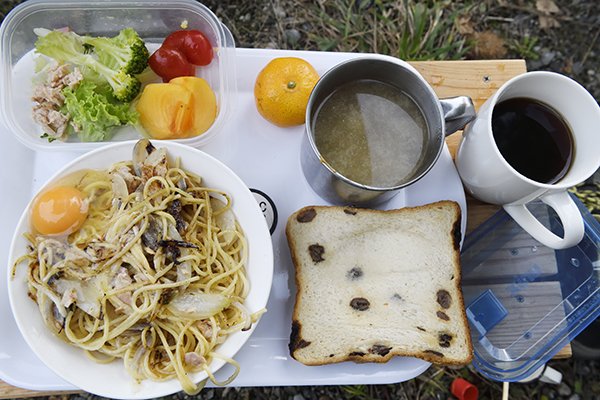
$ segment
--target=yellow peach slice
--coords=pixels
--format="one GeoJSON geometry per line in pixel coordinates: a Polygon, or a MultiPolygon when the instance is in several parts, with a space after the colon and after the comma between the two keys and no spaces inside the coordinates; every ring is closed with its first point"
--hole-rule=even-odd
{"type": "Polygon", "coordinates": [[[145,130],[155,139],[172,139],[185,137],[185,133],[192,129],[194,118],[194,94],[184,86],[167,83],[154,83],[147,85],[144,89],[136,106],[137,111],[140,115],[140,121],[145,130]]]}
{"type": "Polygon", "coordinates": [[[192,93],[193,115],[193,121],[190,129],[184,133],[184,137],[189,137],[196,136],[203,133],[208,130],[215,120],[217,115],[217,111],[216,98],[215,94],[207,82],[203,79],[198,77],[185,76],[172,79],[168,83],[178,86],[184,87],[192,93]]]}

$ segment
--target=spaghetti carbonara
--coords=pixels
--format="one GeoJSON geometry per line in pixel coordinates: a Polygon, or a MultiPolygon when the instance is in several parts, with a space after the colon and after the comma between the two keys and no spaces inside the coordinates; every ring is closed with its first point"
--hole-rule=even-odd
{"type": "Polygon", "coordinates": [[[117,163],[105,171],[83,171],[70,178],[86,199],[87,216],[79,229],[65,236],[43,235],[33,231],[27,235],[31,251],[14,264],[28,263],[29,296],[37,303],[48,328],[65,341],[85,350],[95,361],[105,363],[120,358],[131,375],[138,381],[148,379],[159,381],[178,378],[187,394],[197,392],[202,386],[191,381],[190,373],[204,370],[215,384],[228,384],[239,373],[239,364],[215,353],[215,348],[233,332],[250,328],[260,314],[251,315],[242,304],[250,289],[244,270],[247,257],[247,243],[231,209],[231,200],[227,193],[205,187],[200,177],[184,170],[176,162],[171,167],[164,148],[155,148],[145,139],[135,146],[133,161],[117,163]],[[208,366],[213,358],[222,358],[236,367],[235,373],[226,382],[216,382],[208,366]]]}

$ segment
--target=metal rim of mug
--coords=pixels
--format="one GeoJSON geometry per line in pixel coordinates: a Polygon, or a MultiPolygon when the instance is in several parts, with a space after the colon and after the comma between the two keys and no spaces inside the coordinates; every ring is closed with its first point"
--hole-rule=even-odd
{"type": "MultiPolygon", "coordinates": [[[[392,191],[401,189],[415,183],[427,174],[437,162],[441,154],[446,141],[442,138],[435,155],[430,162],[428,166],[410,180],[398,185],[387,187],[382,187],[372,186],[360,183],[348,178],[333,168],[321,154],[316,145],[310,116],[314,101],[315,95],[328,77],[340,67],[349,64],[369,60],[373,60],[389,62],[407,70],[413,74],[415,78],[420,80],[436,107],[441,124],[440,135],[445,136],[444,131],[445,123],[441,104],[436,94],[430,85],[417,70],[405,61],[389,56],[373,54],[369,56],[363,56],[350,59],[339,63],[327,70],[320,78],[310,94],[305,115],[305,131],[308,136],[309,143],[314,153],[325,167],[335,176],[350,185],[369,191],[392,191]]],[[[426,115],[415,101],[415,103],[421,111],[429,129],[429,123],[426,115]]]]}

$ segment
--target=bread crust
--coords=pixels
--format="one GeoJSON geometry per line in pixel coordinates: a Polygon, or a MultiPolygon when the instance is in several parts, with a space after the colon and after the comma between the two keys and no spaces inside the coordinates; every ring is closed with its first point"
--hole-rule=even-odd
{"type": "Polygon", "coordinates": [[[360,363],[372,362],[379,363],[385,363],[395,356],[415,357],[439,365],[457,366],[468,364],[472,359],[472,344],[464,304],[464,300],[461,288],[460,245],[462,237],[461,228],[461,208],[455,201],[444,200],[424,205],[391,210],[382,210],[362,209],[338,206],[306,206],[292,214],[288,219],[286,227],[286,236],[293,264],[295,268],[295,278],[296,288],[302,288],[302,264],[298,257],[299,252],[293,237],[292,226],[297,223],[309,222],[321,211],[329,209],[342,209],[346,214],[354,215],[358,213],[389,214],[403,214],[417,212],[438,207],[452,207],[456,216],[450,232],[454,250],[453,255],[454,277],[452,281],[457,297],[454,301],[458,302],[456,306],[460,311],[460,319],[467,332],[465,339],[468,347],[468,356],[460,360],[447,359],[442,353],[434,349],[422,351],[405,351],[395,348],[379,351],[375,342],[368,352],[355,352],[348,354],[332,354],[325,358],[317,359],[303,357],[296,351],[307,346],[311,343],[303,339],[301,319],[299,313],[302,306],[302,293],[300,289],[296,290],[295,301],[292,318],[292,328],[289,345],[290,355],[299,362],[311,366],[316,366],[349,361],[360,363]],[[376,351],[371,351],[374,347],[376,351]]]}

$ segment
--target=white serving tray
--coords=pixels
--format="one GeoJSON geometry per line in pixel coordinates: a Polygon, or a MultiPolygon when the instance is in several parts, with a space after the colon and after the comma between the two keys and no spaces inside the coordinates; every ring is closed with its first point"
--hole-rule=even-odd
{"type": "MultiPolygon", "coordinates": [[[[241,364],[241,372],[231,386],[273,386],[375,384],[397,383],[414,378],[426,370],[430,364],[419,359],[397,357],[384,364],[356,364],[351,362],[315,367],[305,366],[290,358],[288,348],[295,289],[293,269],[285,236],[285,225],[289,214],[304,206],[327,204],[312,191],[301,173],[299,151],[304,127],[279,128],[265,121],[256,111],[253,94],[254,82],[259,71],[274,57],[289,56],[301,57],[310,62],[321,74],[337,63],[361,54],[247,49],[236,49],[238,94],[233,101],[231,117],[217,136],[201,149],[223,161],[250,187],[268,195],[275,205],[278,218],[272,235],[275,265],[272,290],[267,307],[268,311],[263,317],[253,335],[235,358],[241,364]]],[[[8,249],[16,223],[24,207],[42,184],[63,165],[80,153],[48,153],[35,152],[23,146],[4,126],[0,126],[0,260],[8,260],[8,249]]],[[[10,310],[6,289],[6,273],[0,273],[0,379],[12,385],[27,389],[44,391],[77,389],[57,376],[35,357],[21,337],[10,310]]],[[[426,176],[391,200],[382,208],[395,208],[418,205],[445,199],[457,201],[461,206],[463,235],[466,227],[466,202],[462,184],[446,147],[436,165],[426,176]]],[[[225,366],[216,376],[223,380],[232,371],[225,366]]]]}

